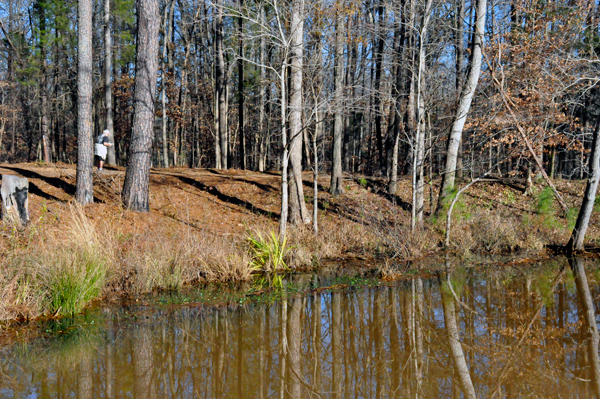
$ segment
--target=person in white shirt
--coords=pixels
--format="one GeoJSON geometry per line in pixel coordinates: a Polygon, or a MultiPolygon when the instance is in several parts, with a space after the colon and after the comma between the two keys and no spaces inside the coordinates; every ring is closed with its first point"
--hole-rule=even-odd
{"type": "Polygon", "coordinates": [[[102,134],[98,136],[95,145],[95,158],[98,162],[98,171],[103,171],[103,165],[105,161],[107,154],[107,147],[114,146],[110,142],[108,137],[110,132],[108,130],[104,130],[102,134]]]}

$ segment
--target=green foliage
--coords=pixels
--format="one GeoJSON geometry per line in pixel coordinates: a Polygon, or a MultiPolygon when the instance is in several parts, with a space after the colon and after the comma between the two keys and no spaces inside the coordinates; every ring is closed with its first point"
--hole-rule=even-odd
{"type": "Polygon", "coordinates": [[[59,258],[54,270],[50,276],[47,285],[49,303],[48,307],[51,312],[55,314],[74,314],[80,312],[88,303],[97,298],[101,291],[107,274],[107,267],[105,259],[96,251],[84,249],[73,253],[63,258],[59,258]]]}
{"type": "Polygon", "coordinates": [[[546,215],[550,214],[553,210],[554,194],[550,187],[545,187],[540,193],[537,198],[536,208],[535,209],[537,213],[542,215],[546,215]]]}
{"type": "Polygon", "coordinates": [[[250,247],[252,255],[251,269],[259,271],[274,271],[289,270],[284,259],[290,248],[286,247],[287,241],[287,237],[285,237],[280,241],[276,233],[272,231],[267,235],[263,236],[260,232],[256,231],[254,235],[250,234],[246,237],[250,247]]]}
{"type": "Polygon", "coordinates": [[[368,183],[367,179],[363,177],[358,180],[358,181],[360,185],[364,188],[366,188],[368,183]]]}
{"type": "Polygon", "coordinates": [[[512,204],[516,202],[516,197],[513,191],[514,190],[506,189],[503,191],[503,195],[506,200],[505,199],[505,204],[510,205],[508,204],[512,204]]]}
{"type": "Polygon", "coordinates": [[[573,230],[574,227],[579,213],[579,209],[574,207],[569,209],[566,216],[567,220],[567,224],[568,230],[573,230]]]}

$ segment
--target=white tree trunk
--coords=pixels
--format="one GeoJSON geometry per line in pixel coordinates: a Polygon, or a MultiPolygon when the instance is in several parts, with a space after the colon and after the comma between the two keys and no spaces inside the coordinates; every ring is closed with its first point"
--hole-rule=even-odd
{"type": "Polygon", "coordinates": [[[576,223],[567,247],[569,252],[579,251],[583,251],[584,247],[584,240],[592,212],[595,204],[596,194],[600,177],[600,118],[599,116],[596,126],[593,137],[592,151],[590,157],[589,173],[590,177],[587,183],[583,200],[576,223]]]}
{"type": "Polygon", "coordinates": [[[483,37],[485,30],[485,25],[487,0],[477,0],[476,11],[475,30],[473,39],[470,70],[462,93],[448,140],[446,162],[444,170],[442,174],[442,183],[438,203],[438,209],[442,209],[444,203],[453,189],[455,184],[455,177],[459,147],[462,137],[462,133],[471,104],[473,98],[476,90],[481,71],[482,57],[483,37]]]}

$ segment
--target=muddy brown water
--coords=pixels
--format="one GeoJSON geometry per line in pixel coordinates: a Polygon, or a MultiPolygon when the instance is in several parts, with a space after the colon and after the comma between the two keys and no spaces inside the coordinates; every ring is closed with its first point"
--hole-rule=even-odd
{"type": "Polygon", "coordinates": [[[287,283],[291,289],[280,300],[244,301],[244,305],[211,307],[196,305],[189,292],[184,305],[160,303],[89,311],[85,316],[42,325],[46,337],[0,348],[0,398],[469,398],[473,397],[524,398],[589,398],[600,395],[600,368],[598,352],[598,318],[595,311],[600,304],[600,268],[598,260],[570,261],[559,259],[525,267],[453,267],[451,272],[420,273],[401,281],[385,282],[360,278],[342,280],[330,277],[300,276],[287,283]]]}

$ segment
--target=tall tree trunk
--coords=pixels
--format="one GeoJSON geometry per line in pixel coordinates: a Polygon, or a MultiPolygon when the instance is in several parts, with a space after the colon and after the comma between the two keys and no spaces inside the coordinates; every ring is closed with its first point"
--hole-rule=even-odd
{"type": "Polygon", "coordinates": [[[169,154],[168,150],[169,144],[167,134],[167,121],[166,98],[167,61],[166,63],[168,46],[170,36],[168,32],[169,8],[166,4],[164,8],[163,27],[163,45],[161,61],[161,108],[162,116],[161,120],[162,144],[162,148],[163,168],[169,168],[169,154]]]}
{"type": "Polygon", "coordinates": [[[302,181],[302,142],[303,138],[302,129],[302,115],[303,101],[302,97],[303,77],[303,33],[304,11],[304,0],[293,0],[292,5],[291,23],[290,30],[291,34],[290,41],[290,64],[291,70],[290,75],[291,85],[290,89],[289,120],[290,148],[290,160],[291,170],[289,190],[290,194],[290,205],[289,220],[291,224],[310,223],[311,219],[305,203],[302,181]]]}
{"type": "Polygon", "coordinates": [[[282,142],[281,165],[281,208],[279,230],[279,236],[280,242],[284,241],[286,235],[288,215],[289,213],[289,198],[288,175],[289,152],[287,136],[287,100],[286,78],[287,64],[284,59],[280,73],[280,85],[281,89],[280,98],[281,104],[280,108],[281,114],[281,132],[282,142]]]}
{"type": "MultiPolygon", "coordinates": [[[[244,55],[243,34],[243,19],[240,15],[238,19],[239,52],[238,69],[238,121],[240,142],[239,145],[239,151],[240,169],[246,170],[245,137],[244,110],[244,63],[243,59],[244,55]]],[[[240,0],[240,13],[243,6],[243,0],[240,0]]]]}
{"type": "Polygon", "coordinates": [[[383,112],[382,105],[382,101],[383,93],[381,93],[381,79],[383,67],[383,57],[385,42],[384,26],[385,22],[385,10],[384,3],[380,2],[378,9],[378,23],[377,28],[378,36],[376,51],[374,55],[375,61],[375,79],[374,83],[375,99],[375,128],[377,145],[377,149],[379,157],[379,169],[385,176],[385,156],[383,147],[382,124],[382,116],[383,112]]]}
{"type": "MultiPolygon", "coordinates": [[[[266,78],[266,63],[267,61],[266,40],[263,34],[260,38],[259,58],[260,78],[259,88],[260,92],[259,97],[259,122],[257,138],[259,142],[258,161],[258,169],[260,172],[264,172],[266,168],[267,139],[268,131],[265,131],[266,107],[266,87],[267,83],[266,78]]],[[[265,12],[265,6],[260,3],[260,18],[261,24],[264,24],[266,19],[265,12]]]]}
{"type": "Polygon", "coordinates": [[[218,134],[219,144],[221,152],[220,156],[221,168],[228,169],[228,151],[227,128],[227,100],[225,74],[225,66],[223,42],[223,7],[222,0],[217,0],[216,5],[216,13],[217,13],[215,25],[215,50],[216,54],[215,71],[215,90],[217,95],[218,105],[218,111],[217,115],[218,121],[218,134]]]}
{"type": "Polygon", "coordinates": [[[487,0],[477,0],[475,21],[469,73],[457,108],[454,120],[448,140],[446,159],[445,167],[442,174],[442,182],[438,199],[438,204],[437,208],[439,212],[447,201],[455,185],[455,176],[459,147],[465,122],[476,90],[481,69],[482,59],[483,36],[485,31],[485,25],[487,0]]]}
{"type": "Polygon", "coordinates": [[[595,204],[596,194],[600,177],[600,117],[599,115],[593,135],[592,151],[589,160],[589,179],[587,183],[582,204],[578,216],[576,223],[569,241],[567,245],[567,250],[571,252],[584,250],[584,239],[589,223],[590,218],[595,204]]]}
{"type": "Polygon", "coordinates": [[[416,82],[417,84],[416,94],[417,98],[417,126],[415,138],[413,146],[414,150],[413,157],[414,161],[413,166],[413,220],[412,227],[422,227],[423,223],[424,205],[424,165],[425,143],[425,131],[426,127],[424,94],[425,94],[426,51],[425,47],[428,39],[428,27],[431,16],[433,0],[427,0],[421,26],[421,30],[419,39],[418,74],[416,82]]]}
{"type": "Polygon", "coordinates": [[[77,139],[78,145],[76,183],[76,200],[83,205],[93,203],[93,178],[92,174],[93,164],[93,142],[92,119],[92,0],[78,0],[78,72],[77,76],[78,84],[78,116],[77,120],[78,134],[77,139]]]}
{"type": "Polygon", "coordinates": [[[344,1],[338,1],[336,7],[336,16],[335,29],[336,33],[335,44],[335,56],[334,79],[335,90],[334,99],[334,114],[332,170],[330,188],[330,193],[335,196],[340,195],[343,191],[342,152],[343,129],[344,130],[343,122],[344,80],[343,71],[344,73],[344,50],[343,48],[345,39],[344,34],[344,23],[343,19],[344,5],[344,1]]]}
{"type": "Polygon", "coordinates": [[[110,0],[105,0],[104,5],[104,26],[105,48],[105,69],[104,73],[105,81],[105,96],[106,118],[106,128],[109,132],[109,141],[114,145],[107,147],[107,164],[116,165],[116,157],[114,143],[113,101],[112,100],[112,42],[110,22],[110,0]]]}
{"type": "Polygon", "coordinates": [[[134,110],[133,127],[128,159],[128,164],[122,194],[122,199],[125,207],[132,210],[144,212],[149,212],[149,183],[154,120],[154,102],[156,89],[159,43],[159,25],[158,0],[138,0],[137,12],[138,18],[137,26],[138,38],[137,42],[136,73],[134,96],[134,110]]]}

